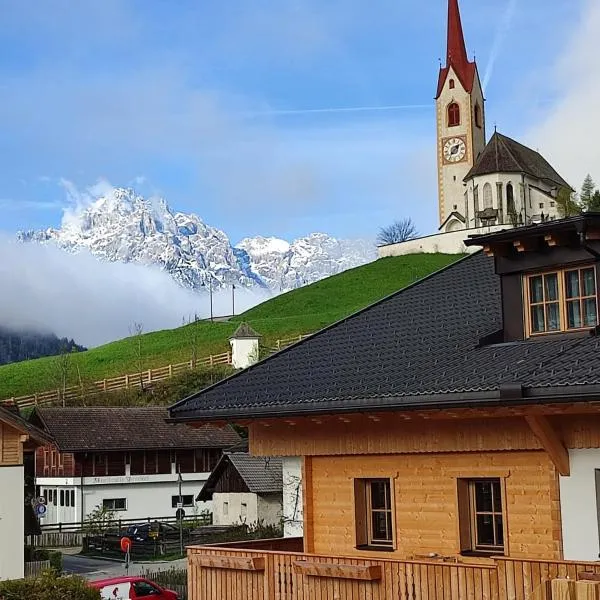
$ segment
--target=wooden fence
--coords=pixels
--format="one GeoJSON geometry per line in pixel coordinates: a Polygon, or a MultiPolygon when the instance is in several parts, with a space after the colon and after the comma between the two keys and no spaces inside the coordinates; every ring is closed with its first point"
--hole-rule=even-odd
{"type": "MultiPolygon", "coordinates": [[[[139,387],[146,387],[197,368],[231,364],[231,351],[219,354],[157,368],[135,373],[131,373],[113,378],[109,378],[82,385],[69,386],[63,389],[56,389],[24,396],[14,397],[3,400],[17,405],[20,409],[40,405],[58,405],[74,400],[81,400],[97,394],[139,387]]],[[[268,349],[272,352],[279,351],[309,336],[307,334],[290,338],[278,339],[273,347],[268,349]]]]}
{"type": "Polygon", "coordinates": [[[51,565],[49,560],[45,560],[42,561],[25,562],[24,567],[24,574],[25,578],[33,578],[41,575],[43,571],[49,569],[51,565]]]}
{"type": "MultiPolygon", "coordinates": [[[[340,599],[405,600],[560,600],[580,597],[552,595],[552,580],[570,578],[571,582],[585,580],[600,572],[600,563],[587,563],[496,558],[483,564],[429,560],[407,561],[317,556],[300,553],[207,546],[188,548],[188,600],[215,598],[226,600],[336,600],[340,599]]],[[[596,596],[582,596],[587,600],[596,596]]]]}

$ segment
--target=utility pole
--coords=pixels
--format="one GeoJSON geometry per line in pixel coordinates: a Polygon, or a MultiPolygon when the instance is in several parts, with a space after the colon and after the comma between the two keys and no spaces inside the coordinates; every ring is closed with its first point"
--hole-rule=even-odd
{"type": "Polygon", "coordinates": [[[235,316],[235,284],[232,284],[232,315],[235,316]]]}
{"type": "Polygon", "coordinates": [[[178,470],[178,486],[179,500],[178,505],[179,507],[177,511],[179,523],[180,552],[182,558],[184,554],[183,541],[183,510],[182,487],[182,481],[181,468],[179,465],[178,470]]]}

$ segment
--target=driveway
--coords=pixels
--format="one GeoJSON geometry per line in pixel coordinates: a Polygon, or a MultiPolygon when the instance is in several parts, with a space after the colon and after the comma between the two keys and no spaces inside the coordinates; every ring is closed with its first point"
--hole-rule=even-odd
{"type": "Polygon", "coordinates": [[[119,562],[86,557],[78,555],[63,555],[63,569],[65,573],[76,574],[80,575],[90,580],[95,580],[120,576],[125,575],[137,575],[150,571],[157,571],[168,570],[173,568],[180,569],[186,568],[186,559],[164,562],[152,562],[138,563],[132,562],[127,572],[123,561],[119,562]]]}

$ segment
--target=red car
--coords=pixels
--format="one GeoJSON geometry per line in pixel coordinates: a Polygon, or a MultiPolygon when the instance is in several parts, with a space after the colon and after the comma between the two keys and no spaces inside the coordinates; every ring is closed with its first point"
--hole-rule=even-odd
{"type": "Polygon", "coordinates": [[[163,588],[157,584],[142,577],[130,576],[132,577],[118,577],[90,582],[91,586],[99,590],[103,600],[123,600],[141,598],[148,598],[151,600],[180,600],[179,596],[176,592],[163,588]]]}

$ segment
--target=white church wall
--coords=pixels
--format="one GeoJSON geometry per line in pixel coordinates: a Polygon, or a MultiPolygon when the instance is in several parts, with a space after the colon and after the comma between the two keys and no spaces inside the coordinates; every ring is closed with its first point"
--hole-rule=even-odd
{"type": "Polygon", "coordinates": [[[483,227],[437,234],[423,237],[396,244],[385,245],[378,248],[378,254],[379,258],[394,256],[400,256],[410,254],[423,253],[427,254],[440,253],[447,254],[474,253],[482,248],[479,246],[465,247],[464,240],[473,235],[482,235],[510,228],[508,225],[501,226],[483,227]]]}
{"type": "Polygon", "coordinates": [[[232,350],[232,366],[237,369],[243,369],[248,367],[257,362],[259,357],[259,338],[232,338],[230,342],[232,350]]]}

